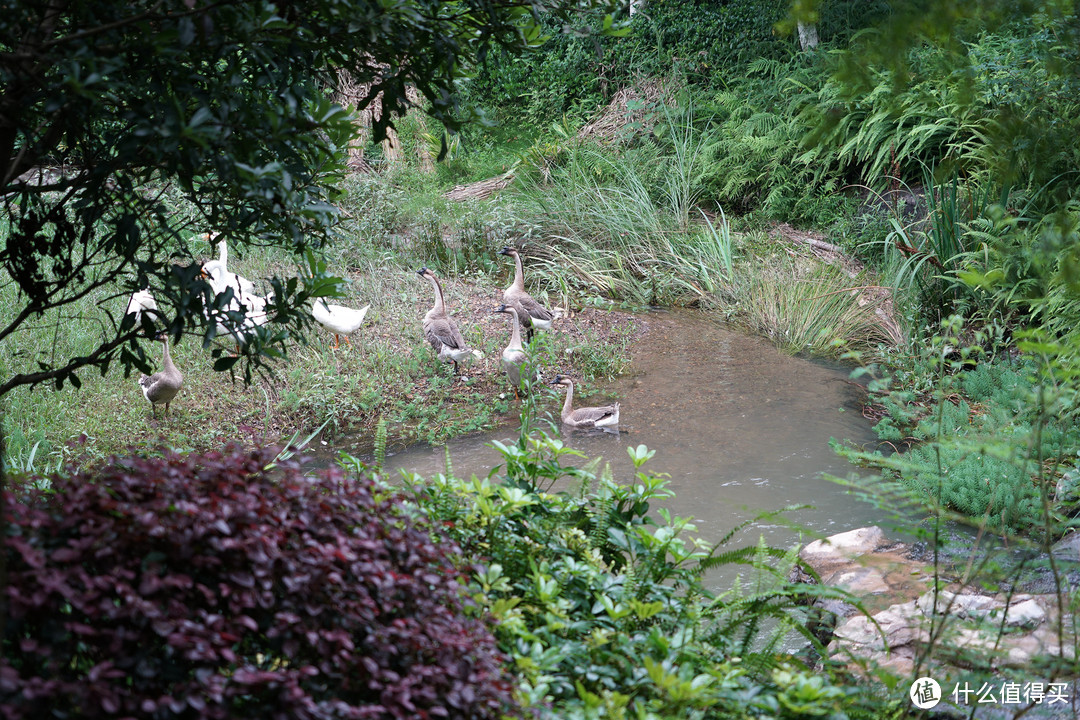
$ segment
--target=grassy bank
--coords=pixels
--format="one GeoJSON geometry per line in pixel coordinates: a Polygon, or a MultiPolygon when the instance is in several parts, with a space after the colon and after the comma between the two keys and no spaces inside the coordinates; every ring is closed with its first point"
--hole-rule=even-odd
{"type": "MultiPolygon", "coordinates": [[[[553,148],[547,177],[536,171],[536,153],[527,154],[514,185],[494,200],[454,204],[441,195],[455,179],[512,163],[508,154],[499,165],[490,146],[458,151],[449,170],[426,174],[407,164],[353,177],[343,189],[338,240],[323,251],[329,272],[347,279],[340,305],[372,308],[350,346],[331,351],[332,338],[316,324],[305,342],[295,342],[272,376],[259,378],[250,386],[211,370],[212,361],[199,336],[187,336],[171,351],[186,380],[169,419],[155,420],[133,377],[87,375],[78,390],[20,389],[5,397],[5,429],[11,466],[47,468],[83,453],[96,457],[133,447],[216,448],[231,440],[278,441],[325,425],[324,440],[349,435],[348,448],[360,452],[370,446],[371,430],[381,418],[387,422],[391,446],[418,440],[435,441],[491,427],[516,416],[515,401],[500,373],[499,356],[510,336],[505,316],[491,314],[512,276],[512,265],[495,253],[503,244],[524,247],[529,289],[545,304],[570,310],[555,332],[540,334],[535,349],[547,374],[566,373],[582,381],[583,398],[626,367],[637,328],[629,316],[610,307],[686,306],[715,311],[789,350],[836,356],[849,349],[868,350],[887,338],[873,312],[850,288],[873,283],[789,239],[762,231],[733,234],[723,214],[699,211],[693,181],[699,137],[689,125],[675,148],[657,144],[628,151],[574,141],[553,148]],[[422,336],[421,319],[433,302],[431,287],[414,273],[425,264],[443,279],[448,303],[468,342],[486,356],[457,380],[437,362],[422,336]]],[[[49,347],[59,357],[85,353],[105,312],[122,313],[127,299],[98,293],[60,316],[42,318],[4,342],[0,374],[19,372],[25,359],[12,350],[49,347]]],[[[293,274],[292,257],[268,248],[233,249],[229,269],[251,278],[293,274]]],[[[215,249],[199,241],[195,256],[212,257],[215,249]]],[[[402,126],[406,151],[419,141],[402,126]]],[[[0,303],[13,298],[10,283],[0,288],[0,303]]],[[[159,363],[160,347],[146,350],[159,363]]]]}
{"type": "MultiPolygon", "coordinates": [[[[4,398],[4,428],[10,465],[26,469],[33,452],[33,465],[42,470],[81,454],[98,457],[131,447],[217,448],[230,441],[278,441],[325,425],[324,439],[351,435],[350,447],[365,447],[379,418],[386,420],[392,445],[418,440],[435,441],[494,426],[516,415],[516,402],[498,364],[501,351],[510,338],[505,315],[491,315],[512,276],[512,267],[495,253],[509,238],[481,208],[450,209],[434,203],[419,211],[405,206],[403,193],[384,181],[367,178],[348,188],[340,239],[325,255],[331,271],[346,278],[345,295],[334,302],[353,307],[372,305],[366,320],[349,345],[332,351],[333,335],[314,324],[306,344],[294,343],[271,377],[258,378],[249,386],[211,369],[212,361],[199,336],[186,336],[171,352],[185,379],[169,417],[154,420],[134,376],[85,374],[81,389],[19,388],[4,398]],[[448,306],[471,346],[483,351],[485,358],[465,369],[465,379],[452,378],[450,367],[437,362],[423,335],[420,321],[433,302],[432,289],[414,271],[426,263],[442,276],[448,306]],[[465,262],[462,247],[467,247],[470,260],[465,262]]],[[[587,395],[599,380],[616,376],[626,365],[636,328],[629,315],[584,307],[559,322],[556,332],[539,335],[533,346],[547,375],[559,372],[583,379],[587,395]]],[[[77,355],[93,341],[96,324],[105,309],[122,314],[128,298],[97,294],[61,317],[44,317],[5,341],[0,357],[0,375],[19,371],[17,351],[49,347],[57,354],[77,355]]],[[[257,248],[230,258],[230,269],[252,279],[290,272],[290,258],[275,251],[257,248]]],[[[0,288],[0,300],[7,308],[14,290],[10,282],[0,288]]],[[[146,343],[156,366],[160,361],[160,347],[146,343]]],[[[540,291],[536,296],[551,305],[563,301],[540,291]]]]}

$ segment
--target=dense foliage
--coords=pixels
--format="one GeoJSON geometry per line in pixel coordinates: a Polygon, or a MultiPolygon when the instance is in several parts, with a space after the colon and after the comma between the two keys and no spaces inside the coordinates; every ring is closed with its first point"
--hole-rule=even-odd
{"type": "Polygon", "coordinates": [[[409,519],[398,499],[377,496],[369,478],[344,476],[338,469],[310,476],[294,461],[276,462],[273,450],[197,455],[167,454],[157,459],[119,458],[107,467],[53,478],[51,490],[19,499],[8,493],[6,620],[0,669],[0,710],[9,718],[75,717],[208,718],[499,718],[512,711],[511,688],[487,625],[464,611],[456,546],[434,538],[409,519]]]}
{"type": "Polygon", "coordinates": [[[804,603],[813,597],[838,595],[834,589],[788,583],[788,573],[796,562],[795,552],[759,547],[723,548],[736,529],[715,548],[693,537],[694,524],[650,507],[670,494],[662,477],[643,468],[654,453],[642,446],[628,448],[635,473],[621,483],[597,462],[576,467],[580,454],[544,434],[523,435],[516,444],[498,445],[504,464],[485,479],[459,480],[451,475],[413,481],[416,502],[460,544],[466,556],[484,560],[470,587],[473,597],[498,620],[495,630],[501,649],[513,658],[522,694],[545,718],[709,718],[882,717],[881,707],[863,690],[843,686],[836,677],[811,671],[804,660],[778,651],[778,645],[788,632],[801,632],[814,642],[804,624],[804,603]],[[719,596],[710,591],[704,572],[722,565],[743,569],[749,578],[719,596]]]}

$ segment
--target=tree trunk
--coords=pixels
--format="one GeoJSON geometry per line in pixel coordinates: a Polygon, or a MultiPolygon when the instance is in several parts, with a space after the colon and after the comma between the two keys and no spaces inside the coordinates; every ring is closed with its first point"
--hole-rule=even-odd
{"type": "Polygon", "coordinates": [[[428,134],[424,113],[420,109],[422,104],[420,94],[415,88],[410,86],[406,92],[407,99],[416,111],[415,118],[419,127],[419,136],[416,148],[417,158],[421,172],[428,173],[434,172],[434,160],[431,154],[430,146],[427,140],[428,134]]]}
{"type": "Polygon", "coordinates": [[[800,46],[803,51],[814,49],[819,44],[819,39],[816,24],[805,24],[799,21],[798,26],[798,31],[800,46]]]}

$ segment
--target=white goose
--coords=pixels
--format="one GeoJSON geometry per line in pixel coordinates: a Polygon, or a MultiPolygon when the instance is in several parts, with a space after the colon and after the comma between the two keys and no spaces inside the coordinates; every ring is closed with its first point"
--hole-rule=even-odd
{"type": "MultiPolygon", "coordinates": [[[[217,244],[219,251],[219,256],[218,260],[205,261],[202,265],[203,270],[210,276],[215,278],[224,285],[233,287],[237,294],[250,294],[254,292],[255,286],[252,281],[228,270],[227,266],[228,258],[228,250],[226,241],[222,238],[217,244]]],[[[217,233],[206,233],[202,236],[211,244],[218,235],[217,233]]]]}
{"type": "MultiPolygon", "coordinates": [[[[273,298],[273,292],[263,297],[240,291],[220,274],[210,274],[206,278],[214,295],[218,296],[231,289],[234,295],[224,309],[225,313],[240,312],[244,314],[243,320],[237,324],[219,314],[214,317],[216,325],[216,335],[231,335],[237,344],[237,355],[241,344],[246,344],[257,326],[265,325],[270,319],[265,307],[273,298]]],[[[207,318],[211,317],[207,311],[207,318]]]]}
{"type": "Polygon", "coordinates": [[[125,314],[132,314],[135,316],[134,321],[136,326],[140,325],[141,317],[144,312],[152,313],[150,317],[156,317],[158,314],[158,307],[154,298],[147,287],[132,294],[126,309],[125,314]]]}
{"type": "Polygon", "coordinates": [[[360,327],[371,305],[365,306],[359,310],[338,305],[326,304],[322,299],[317,299],[310,310],[315,320],[335,334],[335,343],[332,349],[337,349],[340,345],[340,335],[344,335],[347,343],[351,346],[350,335],[360,327]]]}

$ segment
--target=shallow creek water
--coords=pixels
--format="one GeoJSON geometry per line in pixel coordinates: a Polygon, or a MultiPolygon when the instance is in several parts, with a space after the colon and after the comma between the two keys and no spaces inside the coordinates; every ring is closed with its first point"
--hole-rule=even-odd
{"type": "MultiPolygon", "coordinates": [[[[608,396],[574,400],[576,406],[603,404],[615,398],[621,403],[621,434],[579,434],[564,428],[565,443],[591,457],[599,455],[612,462],[615,478],[629,483],[634,474],[625,447],[644,443],[657,454],[646,467],[669,474],[675,497],[664,501],[674,516],[693,516],[700,537],[717,541],[733,527],[763,511],[804,504],[813,506],[787,514],[792,523],[825,536],[880,521],[882,512],[850,495],[844,488],[823,478],[824,472],[843,477],[857,470],[830,451],[829,438],[864,444],[874,439],[869,423],[859,412],[860,389],[847,381],[849,371],[783,355],[766,341],[732,330],[706,315],[688,312],[656,312],[638,316],[649,327],[642,340],[633,347],[631,372],[610,386],[608,396]]],[[[501,459],[489,445],[492,440],[511,442],[517,436],[516,426],[448,442],[453,470],[458,476],[485,475],[501,459]]],[[[404,469],[427,477],[445,471],[444,448],[418,445],[386,459],[387,471],[404,469]]],[[[760,534],[772,545],[786,547],[812,538],[781,521],[758,521],[735,538],[735,547],[756,542],[760,534]]]]}

